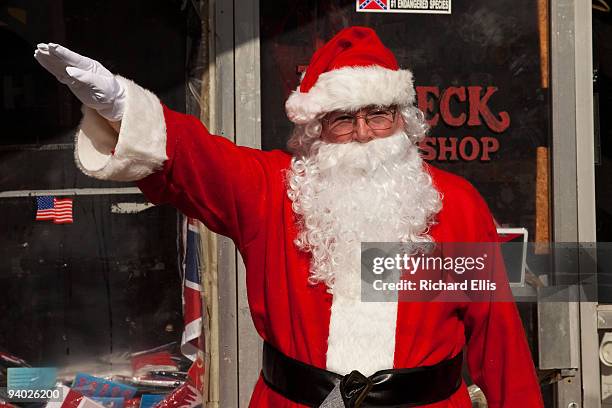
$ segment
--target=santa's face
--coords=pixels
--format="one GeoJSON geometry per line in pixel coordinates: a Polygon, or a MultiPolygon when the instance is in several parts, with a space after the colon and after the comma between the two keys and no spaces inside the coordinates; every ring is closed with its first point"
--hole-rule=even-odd
{"type": "Polygon", "coordinates": [[[294,158],[289,174],[288,194],[293,202],[293,208],[300,220],[299,231],[296,244],[300,249],[311,253],[310,278],[311,283],[325,282],[334,294],[353,298],[359,296],[360,242],[421,242],[431,240],[427,233],[434,216],[441,207],[440,197],[423,165],[417,147],[402,129],[387,137],[376,138],[366,143],[357,142],[331,143],[321,140],[313,142],[308,157],[294,158]]]}
{"type": "Polygon", "coordinates": [[[401,130],[404,125],[402,116],[398,111],[398,107],[394,106],[382,107],[372,106],[361,109],[357,112],[339,111],[330,112],[323,117],[321,121],[322,126],[320,139],[328,143],[347,143],[351,142],[366,143],[375,139],[389,137],[401,130]]]}

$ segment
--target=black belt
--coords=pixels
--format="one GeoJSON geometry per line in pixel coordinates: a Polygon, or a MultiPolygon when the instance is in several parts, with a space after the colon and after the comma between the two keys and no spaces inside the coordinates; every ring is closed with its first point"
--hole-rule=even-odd
{"type": "Polygon", "coordinates": [[[265,383],[273,390],[294,402],[317,408],[340,382],[340,392],[346,407],[370,407],[403,408],[420,406],[448,399],[461,386],[462,356],[461,352],[452,358],[431,366],[381,370],[368,377],[366,377],[357,371],[353,371],[345,376],[303,363],[285,355],[268,343],[264,341],[262,374],[265,383]]]}

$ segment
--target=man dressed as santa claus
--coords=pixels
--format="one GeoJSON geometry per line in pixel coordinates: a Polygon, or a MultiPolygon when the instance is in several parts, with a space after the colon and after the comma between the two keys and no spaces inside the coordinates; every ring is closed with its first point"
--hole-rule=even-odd
{"type": "Polygon", "coordinates": [[[296,127],[285,151],[263,151],[237,146],[223,137],[212,135],[197,118],[169,110],[155,95],[129,80],[112,74],[99,63],[56,44],[39,44],[34,57],[84,103],[84,117],[76,136],[76,163],[85,174],[107,180],[134,181],[152,203],[170,203],[188,216],[199,219],[212,230],[233,239],[246,264],[249,306],[255,326],[264,341],[263,371],[253,392],[250,407],[267,407],[472,407],[465,382],[461,379],[462,351],[466,347],[468,368],[474,382],[483,389],[490,408],[543,407],[543,403],[526,339],[514,302],[364,302],[360,296],[360,242],[496,242],[497,236],[490,212],[477,191],[466,180],[423,163],[416,145],[428,130],[422,113],[414,106],[415,94],[411,71],[400,69],[394,56],[370,28],[352,27],[343,30],[314,54],[298,89],[289,96],[285,111],[296,127]]]}

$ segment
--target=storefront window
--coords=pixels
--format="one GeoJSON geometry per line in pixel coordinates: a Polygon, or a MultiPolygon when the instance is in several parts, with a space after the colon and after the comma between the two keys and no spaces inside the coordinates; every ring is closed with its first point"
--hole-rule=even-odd
{"type": "Polygon", "coordinates": [[[280,4],[261,3],[262,144],[265,149],[284,148],[292,127],[284,113],[284,102],[291,91],[295,89],[313,51],[342,28],[353,25],[371,26],[397,57],[400,67],[411,69],[414,74],[418,106],[425,112],[431,126],[428,137],[421,145],[424,158],[435,165],[466,177],[484,196],[497,222],[502,226],[526,228],[532,241],[536,233],[536,172],[538,147],[548,148],[550,121],[549,109],[547,23],[539,23],[539,17],[544,11],[538,9],[538,2],[531,0],[517,2],[492,2],[488,1],[452,2],[452,14],[373,13],[355,12],[356,2],[343,0],[327,2],[303,1],[280,4]]]}
{"type": "MultiPolygon", "coordinates": [[[[65,86],[59,83],[34,60],[33,55],[37,42],[56,42],[100,61],[113,72],[135,80],[158,94],[162,101],[175,110],[185,111],[184,62],[186,58],[186,13],[180,1],[156,2],[82,1],[9,1],[2,4],[0,11],[0,39],[5,55],[0,62],[0,209],[2,213],[0,220],[0,299],[0,351],[23,359],[33,366],[50,365],[63,369],[85,364],[93,375],[102,356],[117,356],[174,342],[180,342],[183,326],[179,264],[180,223],[177,211],[167,206],[152,207],[131,183],[106,182],[83,176],[74,163],[74,134],[81,117],[80,104],[65,86]],[[37,196],[73,199],[72,223],[57,224],[52,221],[37,221],[37,196]]],[[[1,366],[0,373],[5,386],[6,367],[1,366]]]]}

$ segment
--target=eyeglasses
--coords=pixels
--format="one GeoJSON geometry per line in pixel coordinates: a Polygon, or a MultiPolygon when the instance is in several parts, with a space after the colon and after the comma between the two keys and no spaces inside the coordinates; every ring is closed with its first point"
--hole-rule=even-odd
{"type": "Polygon", "coordinates": [[[355,131],[355,127],[358,118],[364,118],[367,125],[374,131],[381,131],[391,129],[395,120],[395,116],[397,112],[397,106],[383,108],[377,107],[367,109],[364,114],[359,115],[342,111],[332,112],[325,116],[322,120],[326,123],[330,133],[336,136],[341,136],[349,134],[355,131]]]}

